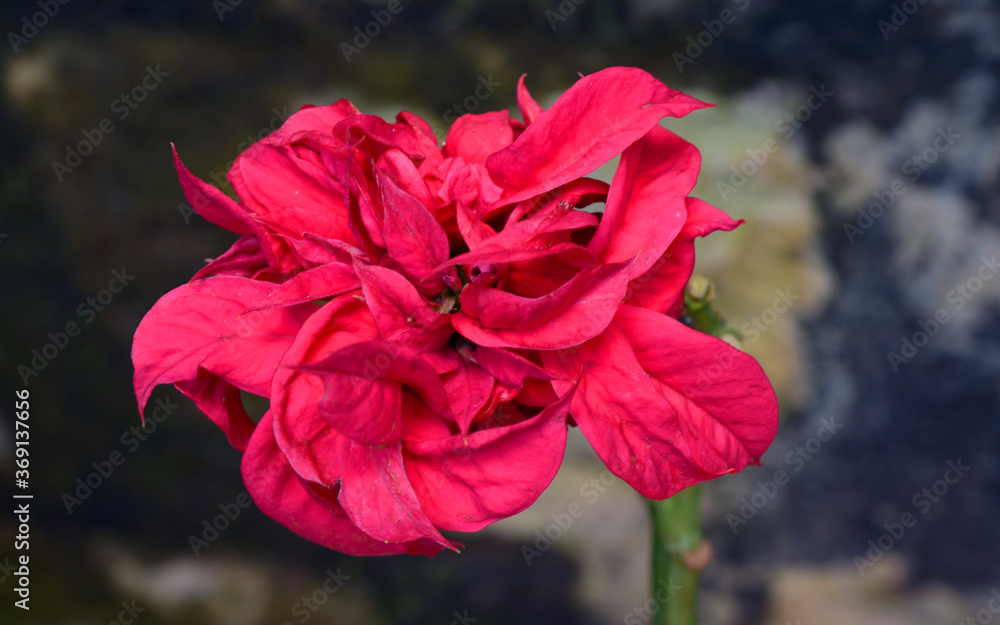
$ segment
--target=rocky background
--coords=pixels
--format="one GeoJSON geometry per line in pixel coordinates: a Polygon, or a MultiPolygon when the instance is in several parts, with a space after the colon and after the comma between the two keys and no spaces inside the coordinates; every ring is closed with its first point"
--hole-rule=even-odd
{"type": "Polygon", "coordinates": [[[580,437],[574,437],[558,480],[529,511],[468,537],[464,554],[425,558],[350,559],[303,541],[245,504],[236,451],[173,389],[158,390],[162,422],[141,431],[131,390],[130,336],[154,301],[228,246],[233,237],[188,212],[171,164],[171,141],[194,173],[225,187],[224,172],[239,152],[306,102],[324,104],[349,96],[362,110],[390,117],[403,108],[419,113],[444,133],[453,114],[512,107],[518,75],[546,105],[578,76],[613,65],[639,65],[670,84],[719,105],[668,124],[700,148],[705,159],[697,195],[749,223],[731,234],[714,234],[699,247],[699,271],[716,280],[722,307],[779,388],[784,425],[764,465],[709,484],[704,519],[717,556],[705,576],[702,622],[713,625],[938,624],[1000,620],[1000,532],[1000,461],[1000,266],[1000,7],[984,0],[859,0],[823,3],[770,0],[681,1],[677,0],[399,1],[385,22],[387,3],[298,0],[130,1],[37,0],[4,2],[0,72],[0,293],[0,499],[10,503],[14,480],[14,391],[26,387],[31,393],[31,613],[15,609],[15,515],[0,514],[0,622],[77,625],[138,622],[146,624],[437,623],[646,623],[660,605],[648,598],[648,526],[642,499],[608,474],[580,437]],[[228,510],[222,532],[205,529],[228,510]],[[561,526],[571,505],[584,514],[561,526]]]}

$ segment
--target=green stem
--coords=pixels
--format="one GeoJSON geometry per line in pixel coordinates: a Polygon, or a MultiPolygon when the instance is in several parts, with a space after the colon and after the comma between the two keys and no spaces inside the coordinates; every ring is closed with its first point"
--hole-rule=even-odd
{"type": "Polygon", "coordinates": [[[702,484],[684,490],[665,500],[659,501],[650,501],[654,547],[652,561],[653,583],[653,597],[659,607],[652,619],[655,625],[694,625],[698,623],[698,599],[701,571],[703,565],[705,544],[701,533],[701,520],[702,484]]]}
{"type": "MultiPolygon", "coordinates": [[[[711,548],[702,536],[701,523],[702,485],[698,484],[684,490],[665,500],[650,502],[653,537],[652,572],[652,596],[658,608],[653,617],[653,625],[695,625],[699,622],[698,601],[701,572],[711,559],[711,548]]],[[[713,304],[715,292],[714,285],[702,276],[693,276],[686,289],[683,321],[692,328],[739,345],[739,334],[727,325],[722,315],[716,311],[713,304]]]]}

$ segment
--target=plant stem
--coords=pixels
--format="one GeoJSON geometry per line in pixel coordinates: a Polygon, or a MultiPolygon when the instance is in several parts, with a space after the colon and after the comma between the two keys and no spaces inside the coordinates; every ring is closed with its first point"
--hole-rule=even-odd
{"type": "Polygon", "coordinates": [[[657,625],[696,625],[698,621],[698,599],[701,571],[707,563],[708,545],[703,539],[701,529],[701,507],[703,487],[699,484],[684,490],[665,500],[650,502],[653,537],[652,572],[653,597],[659,607],[652,622],[657,625]]]}

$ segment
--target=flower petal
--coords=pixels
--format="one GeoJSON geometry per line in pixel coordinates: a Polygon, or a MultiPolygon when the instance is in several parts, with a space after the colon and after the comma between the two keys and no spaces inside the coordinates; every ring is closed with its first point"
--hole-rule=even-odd
{"type": "MultiPolygon", "coordinates": [[[[449,256],[449,244],[447,234],[427,208],[412,196],[404,192],[385,174],[376,174],[384,208],[384,234],[386,248],[389,256],[400,268],[401,272],[418,282],[419,286],[431,292],[440,292],[444,284],[441,276],[428,275],[449,256]]],[[[451,284],[457,284],[457,277],[452,267],[439,272],[447,275],[451,284]]]]}
{"type": "Polygon", "coordinates": [[[494,181],[506,190],[501,202],[512,203],[543,193],[593,171],[643,136],[665,116],[681,116],[708,105],[683,93],[671,89],[643,70],[632,68],[612,67],[582,78],[550,107],[539,115],[510,146],[488,158],[486,165],[494,181]]]}
{"type": "Polygon", "coordinates": [[[625,300],[628,304],[668,314],[676,319],[680,316],[683,308],[683,292],[693,272],[695,260],[694,239],[718,230],[731,231],[744,222],[734,220],[722,211],[697,198],[688,197],[686,201],[687,218],[684,227],[665,252],[647,271],[630,281],[625,300]]]}
{"type": "Polygon", "coordinates": [[[665,251],[684,226],[686,214],[685,199],[695,185],[700,165],[700,154],[694,146],[664,128],[656,126],[641,139],[625,150],[609,191],[606,210],[588,248],[600,262],[607,263],[637,258],[630,277],[634,278],[648,270],[665,251]]]}
{"type": "Polygon", "coordinates": [[[518,79],[517,92],[517,97],[518,105],[526,126],[531,124],[543,110],[537,103],[530,94],[527,89],[525,83],[526,74],[524,74],[518,79]]]}
{"type": "Polygon", "coordinates": [[[444,149],[445,156],[458,156],[470,163],[484,164],[489,156],[505,148],[512,143],[514,136],[508,112],[505,110],[480,114],[464,114],[454,122],[447,136],[444,149]]]}
{"type": "Polygon", "coordinates": [[[435,350],[443,346],[453,333],[448,316],[434,310],[425,298],[421,296],[414,286],[400,274],[390,269],[356,263],[355,270],[362,283],[365,300],[383,339],[397,343],[419,352],[435,350]]]}
{"type": "Polygon", "coordinates": [[[403,419],[402,408],[404,387],[418,394],[434,413],[440,413],[448,407],[447,396],[439,378],[418,355],[387,341],[364,341],[345,346],[319,361],[297,366],[297,370],[316,375],[324,381],[324,392],[318,406],[320,416],[344,435],[361,444],[371,446],[386,447],[402,441],[403,419]]]}
{"type": "Polygon", "coordinates": [[[623,298],[631,263],[626,262],[607,265],[590,266],[549,295],[536,298],[527,298],[477,284],[467,285],[460,296],[462,311],[452,315],[452,323],[456,330],[475,344],[490,347],[518,347],[530,349],[560,349],[577,345],[600,333],[611,321],[623,298]]]}
{"type": "Polygon", "coordinates": [[[250,309],[277,288],[275,284],[228,276],[217,276],[193,282],[173,290],[156,303],[137,328],[133,344],[132,355],[135,368],[134,386],[141,413],[155,385],[167,383],[190,382],[181,389],[217,406],[207,415],[223,428],[236,446],[246,428],[246,415],[241,405],[226,408],[225,400],[232,396],[229,390],[206,378],[204,372],[217,376],[239,389],[266,397],[270,394],[271,381],[280,360],[301,327],[316,308],[311,305],[292,306],[248,313],[250,309]],[[224,422],[221,415],[229,415],[224,422]]]}
{"type": "Polygon", "coordinates": [[[250,496],[263,513],[305,538],[328,548],[353,555],[421,554],[431,556],[439,553],[442,547],[430,541],[422,540],[400,543],[387,543],[373,538],[357,528],[339,505],[334,502],[320,504],[309,492],[278,447],[274,437],[271,413],[267,412],[261,422],[242,458],[242,474],[250,496]]]}
{"type": "Polygon", "coordinates": [[[353,523],[365,533],[379,540],[397,543],[428,539],[447,548],[457,551],[460,545],[443,537],[422,509],[421,504],[406,474],[403,457],[399,445],[380,449],[351,442],[343,452],[343,459],[350,472],[344,476],[338,500],[353,523]]]}
{"type": "Polygon", "coordinates": [[[237,234],[258,234],[259,230],[246,210],[221,191],[194,176],[182,163],[177,152],[176,147],[172,145],[175,165],[181,185],[186,197],[195,211],[208,221],[237,234]]]}
{"type": "MultiPolygon", "coordinates": [[[[694,441],[698,435],[698,447],[704,456],[719,456],[731,470],[740,471],[747,463],[757,464],[775,436],[778,423],[778,405],[772,386],[754,358],[717,338],[697,331],[667,316],[632,306],[622,306],[615,318],[615,325],[620,328],[631,345],[637,361],[661,385],[660,390],[679,411],[686,430],[694,441]]],[[[696,456],[697,461],[704,466],[709,464],[696,456]]]]}
{"type": "Polygon", "coordinates": [[[297,370],[297,366],[318,361],[347,345],[377,338],[375,323],[364,303],[350,293],[336,298],[325,304],[306,321],[286,353],[274,376],[271,389],[271,410],[274,421],[275,437],[296,473],[308,481],[332,487],[343,475],[344,466],[330,451],[344,445],[346,438],[318,415],[318,405],[324,391],[322,380],[317,376],[297,370]]]}
{"type": "Polygon", "coordinates": [[[496,521],[518,513],[530,506],[551,482],[560,467],[565,451],[567,429],[565,420],[572,396],[570,392],[534,417],[509,426],[490,428],[466,436],[460,435],[437,441],[428,441],[405,445],[405,461],[407,473],[425,512],[434,525],[443,529],[467,532],[477,531],[496,521]]]}
{"type": "Polygon", "coordinates": [[[345,119],[361,113],[348,99],[342,99],[332,104],[325,106],[304,105],[297,111],[287,118],[279,129],[266,136],[264,140],[273,144],[282,144],[291,141],[307,132],[317,132],[327,135],[332,135],[336,125],[345,119]]]}
{"type": "Polygon", "coordinates": [[[495,381],[481,366],[464,358],[460,358],[460,365],[457,369],[442,376],[442,381],[446,390],[450,403],[451,412],[462,434],[467,434],[471,424],[489,405],[493,396],[495,381]]]}
{"type": "Polygon", "coordinates": [[[772,389],[753,359],[720,340],[691,329],[664,315],[623,305],[608,329],[600,336],[570,351],[541,353],[546,369],[560,374],[565,380],[552,382],[557,390],[569,386],[574,377],[583,374],[570,412],[588,440],[611,471],[632,485],[641,495],[660,500],[694,484],[742,469],[748,464],[757,462],[773,437],[777,422],[777,408],[772,389]],[[732,368],[705,369],[715,358],[734,364],[732,368]]]}

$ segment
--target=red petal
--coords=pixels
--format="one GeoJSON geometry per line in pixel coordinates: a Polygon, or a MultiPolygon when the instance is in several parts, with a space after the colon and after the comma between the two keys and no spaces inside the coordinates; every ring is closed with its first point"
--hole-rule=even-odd
{"type": "Polygon", "coordinates": [[[257,234],[259,230],[246,210],[221,191],[195,177],[182,163],[176,151],[176,147],[172,145],[175,165],[179,179],[186,197],[195,211],[208,221],[238,234],[257,234]]]}
{"type": "Polygon", "coordinates": [[[271,405],[276,440],[297,474],[311,482],[332,486],[342,477],[345,468],[339,458],[330,451],[346,445],[347,439],[318,415],[318,405],[323,393],[323,382],[319,377],[296,369],[299,365],[318,361],[345,346],[377,338],[374,320],[362,301],[349,294],[331,300],[321,308],[305,323],[285,355],[272,381],[271,405]]]}
{"type": "Polygon", "coordinates": [[[732,231],[744,221],[735,221],[723,212],[699,199],[688,197],[686,201],[687,219],[683,228],[667,250],[646,272],[631,281],[627,290],[626,303],[664,313],[676,318],[680,316],[683,306],[683,292],[692,274],[695,261],[694,239],[718,230],[732,231]]]}
{"type": "Polygon", "coordinates": [[[681,116],[708,105],[672,89],[640,69],[613,67],[582,78],[549,108],[541,113],[509,147],[489,157],[486,165],[494,181],[506,190],[503,202],[512,203],[540,194],[593,171],[643,136],[665,116],[681,116]]]}
{"type": "Polygon", "coordinates": [[[589,267],[555,291],[543,297],[526,298],[476,284],[467,285],[461,295],[462,311],[452,315],[452,323],[456,330],[477,345],[492,347],[519,347],[531,349],[559,349],[577,345],[597,335],[609,324],[622,300],[631,263],[626,263],[589,267]]]}
{"type": "Polygon", "coordinates": [[[608,331],[576,349],[559,352],[541,352],[546,368],[568,379],[552,383],[558,389],[570,386],[572,378],[583,373],[571,413],[588,440],[611,471],[632,485],[640,494],[653,499],[664,499],[691,485],[735,471],[757,461],[773,437],[778,410],[770,387],[754,360],[720,340],[697,332],[664,315],[623,305],[608,331]],[[734,369],[706,370],[704,365],[717,357],[737,365],[734,369]],[[637,346],[634,352],[630,340],[637,346]]]}
{"type": "Polygon", "coordinates": [[[560,467],[565,451],[567,428],[565,418],[572,394],[571,390],[561,399],[534,417],[510,426],[490,428],[465,436],[460,435],[437,441],[406,444],[406,469],[423,509],[434,525],[443,529],[468,532],[477,531],[498,520],[514,515],[530,506],[551,482],[560,467]]]}
{"type": "Polygon", "coordinates": [[[440,552],[441,546],[425,540],[405,543],[388,543],[372,538],[354,526],[341,507],[334,502],[319,503],[308,491],[276,444],[270,411],[264,416],[243,457],[241,470],[249,494],[263,513],[305,538],[328,548],[352,555],[424,554],[430,556],[440,552]]]}
{"type": "Polygon", "coordinates": [[[314,131],[329,135],[333,134],[334,127],[344,119],[361,114],[348,99],[343,99],[331,105],[323,106],[305,105],[287,119],[280,128],[266,137],[265,141],[275,144],[283,143],[292,140],[301,133],[314,131]]]}
{"type": "Polygon", "coordinates": [[[365,299],[383,339],[394,342],[420,352],[438,349],[446,343],[453,333],[448,316],[435,311],[425,298],[421,296],[413,285],[398,273],[389,269],[356,263],[356,272],[362,283],[365,299]]]}
{"type": "Polygon", "coordinates": [[[455,421],[458,425],[461,433],[467,434],[470,426],[473,421],[487,406],[491,399],[496,380],[477,364],[461,357],[459,368],[441,377],[448,396],[452,413],[455,421]]]}
{"type": "Polygon", "coordinates": [[[648,270],[665,251],[684,226],[686,214],[685,199],[695,185],[700,165],[700,155],[695,147],[664,128],[657,126],[624,152],[608,194],[607,205],[599,227],[587,247],[601,262],[608,263],[637,258],[630,277],[634,278],[648,270]]]}
{"type": "Polygon", "coordinates": [[[222,428],[232,446],[239,451],[245,450],[256,425],[245,411],[239,389],[221,378],[199,367],[197,377],[192,380],[183,380],[175,383],[176,388],[195,402],[196,406],[212,421],[222,428]]]}
{"type": "Polygon", "coordinates": [[[324,392],[319,404],[319,416],[346,436],[359,443],[370,446],[385,447],[399,442],[402,438],[402,409],[403,387],[416,392],[435,414],[444,411],[448,405],[447,396],[439,378],[418,355],[403,349],[395,343],[384,341],[365,341],[346,346],[331,354],[325,359],[296,367],[300,371],[318,375],[324,381],[324,392]]]}
{"type": "Polygon", "coordinates": [[[453,543],[441,535],[424,512],[406,473],[401,452],[398,445],[390,448],[378,449],[351,442],[342,455],[350,473],[344,477],[338,499],[347,514],[358,528],[374,538],[392,543],[429,539],[443,546],[457,551],[458,543],[453,543]]]}
{"type": "Polygon", "coordinates": [[[584,435],[607,467],[643,495],[655,499],[665,498],[690,485],[716,477],[717,473],[707,471],[690,459],[691,451],[684,436],[676,410],[656,389],[636,360],[627,341],[621,331],[612,326],[601,335],[574,349],[555,352],[542,352],[542,359],[546,369],[558,374],[565,379],[552,382],[557,392],[563,392],[582,374],[570,412],[584,435]]]}
{"type": "Polygon", "coordinates": [[[443,156],[439,147],[439,140],[430,124],[413,113],[403,111],[397,114],[397,122],[413,129],[420,150],[424,156],[423,162],[419,163],[419,171],[424,174],[431,170],[442,160],[443,156]]]}
{"type": "Polygon", "coordinates": [[[246,430],[246,416],[241,405],[225,404],[232,392],[204,376],[208,372],[245,391],[267,397],[278,363],[307,318],[317,309],[312,304],[247,313],[251,308],[271,294],[278,285],[228,276],[218,276],[197,281],[177,288],[160,299],[147,314],[136,331],[132,352],[135,369],[134,385],[141,413],[153,389],[158,384],[197,381],[182,388],[187,394],[200,396],[199,405],[215,405],[208,416],[226,431],[235,446],[242,440],[241,428],[246,430]]]}
{"type": "Polygon", "coordinates": [[[518,79],[517,94],[518,105],[526,126],[531,124],[543,110],[532,97],[525,86],[525,80],[526,74],[524,74],[518,79]]]}
{"type": "Polygon", "coordinates": [[[444,147],[444,156],[458,156],[470,163],[484,164],[489,156],[505,148],[512,143],[514,136],[508,112],[504,110],[482,114],[467,114],[460,117],[451,126],[444,147]]]}
{"type": "Polygon", "coordinates": [[[474,355],[477,362],[492,376],[505,385],[512,387],[518,387],[524,384],[526,378],[536,378],[540,380],[549,380],[554,379],[548,372],[526,359],[508,350],[485,347],[477,347],[474,355]]]}
{"type": "Polygon", "coordinates": [[[303,149],[303,157],[322,152],[322,160],[339,159],[337,167],[346,169],[346,153],[336,154],[331,146],[315,144],[306,149],[298,143],[281,147],[265,142],[257,142],[240,155],[229,172],[229,180],[249,209],[261,219],[267,219],[271,227],[300,237],[306,232],[353,243],[354,238],[349,227],[347,209],[344,202],[344,191],[339,174],[335,176],[328,165],[313,158],[300,158],[298,150],[303,149]],[[268,220],[269,213],[276,214],[268,220]]]}
{"type": "Polygon", "coordinates": [[[267,261],[257,237],[250,235],[244,235],[239,239],[223,254],[210,262],[193,276],[191,281],[197,280],[215,275],[229,275],[254,279],[271,269],[271,265],[267,261]]]}
{"type": "MultiPolygon", "coordinates": [[[[754,358],[719,339],[692,329],[667,316],[633,306],[621,306],[614,322],[626,336],[641,367],[662,385],[660,390],[677,409],[692,439],[700,438],[698,447],[705,456],[720,457],[733,470],[740,470],[748,463],[757,463],[774,438],[778,423],[778,406],[774,391],[764,372],[754,358]]],[[[695,457],[699,464],[708,465],[708,461],[695,457]]]]}
{"type": "Polygon", "coordinates": [[[351,266],[340,263],[329,263],[297,274],[276,287],[273,292],[263,299],[253,310],[264,310],[278,306],[285,306],[332,298],[353,290],[359,289],[361,285],[351,266]]]}
{"type": "MultiPolygon", "coordinates": [[[[449,244],[447,234],[427,208],[413,197],[403,191],[387,176],[379,174],[377,178],[382,195],[384,210],[384,228],[385,244],[390,258],[398,264],[402,272],[431,292],[439,292],[444,287],[440,276],[431,276],[422,280],[449,256],[449,244]]],[[[453,268],[444,272],[454,272],[453,268]]]]}

